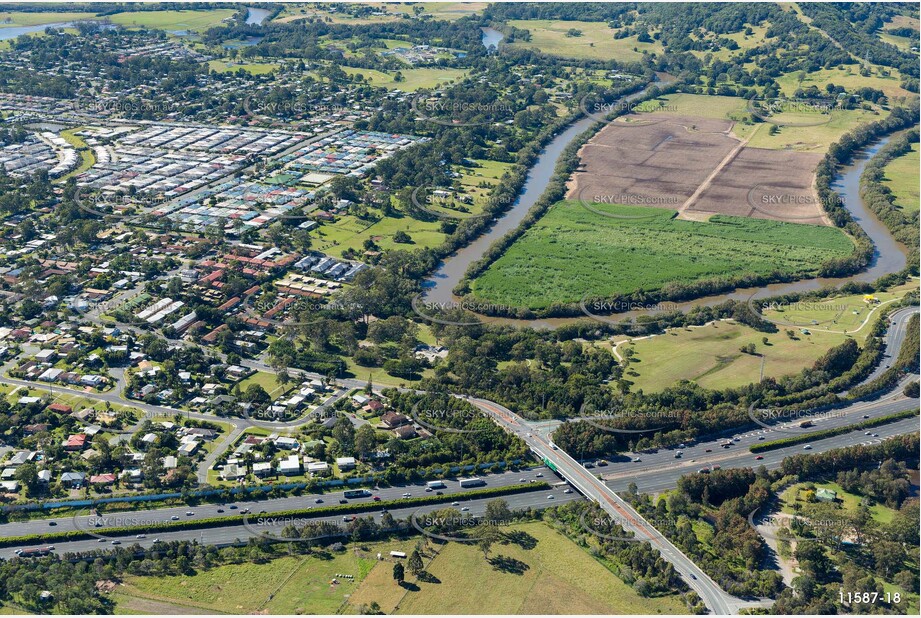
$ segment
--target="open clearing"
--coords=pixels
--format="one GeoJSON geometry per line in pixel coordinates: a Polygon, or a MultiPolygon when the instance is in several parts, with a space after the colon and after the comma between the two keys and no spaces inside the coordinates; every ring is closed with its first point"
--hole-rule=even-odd
{"type": "Polygon", "coordinates": [[[631,348],[635,351],[624,377],[632,383],[631,391],[658,392],[672,386],[680,380],[692,381],[705,388],[721,389],[738,387],[758,382],[761,373],[762,357],[764,361],[764,377],[779,377],[792,374],[810,366],[830,348],[844,341],[845,335],[817,332],[808,335],[796,334],[798,340],[794,341],[783,332],[766,334],[734,322],[720,321],[700,327],[671,329],[665,334],[620,345],[618,349],[622,356],[625,349],[631,348]],[[755,345],[757,355],[742,353],[739,348],[750,343],[755,345]],[[762,337],[767,337],[769,345],[762,343],[762,337]]]}
{"type": "Polygon", "coordinates": [[[579,201],[564,201],[556,204],[478,278],[471,283],[477,299],[516,307],[545,308],[555,303],[575,303],[586,297],[610,297],[660,289],[673,282],[692,283],[700,280],[736,277],[748,273],[765,275],[778,270],[802,277],[814,276],[820,264],[830,258],[847,256],[854,250],[851,240],[837,228],[716,215],[707,222],[674,219],[676,211],[638,207],[594,205],[591,212],[579,201]]]}
{"type": "Polygon", "coordinates": [[[909,283],[874,295],[881,304],[867,303],[861,294],[798,303],[790,306],[762,310],[769,320],[788,323],[796,326],[778,325],[779,333],[764,333],[733,321],[721,321],[703,326],[668,329],[665,333],[630,341],[620,338],[614,341],[621,358],[627,348],[634,350],[626,377],[633,385],[630,390],[642,389],[646,393],[661,391],[681,380],[690,380],[706,388],[738,387],[759,381],[764,358],[764,376],[777,378],[795,373],[811,365],[829,349],[852,337],[862,346],[881,308],[890,301],[903,296],[916,287],[909,283]],[[740,347],[754,343],[758,356],[742,353],[740,347]],[[786,330],[793,330],[795,339],[788,336],[786,330]]]}
{"type": "Polygon", "coordinates": [[[194,30],[199,31],[220,25],[223,20],[233,16],[237,12],[233,9],[212,9],[210,10],[177,10],[155,11],[140,11],[117,13],[107,17],[111,22],[131,27],[145,27],[172,30],[194,30]]]}
{"type": "Polygon", "coordinates": [[[25,12],[0,12],[0,28],[11,27],[18,27],[68,22],[95,18],[95,13],[91,12],[45,12],[41,13],[25,12]]]}
{"type": "Polygon", "coordinates": [[[540,20],[509,20],[509,24],[517,28],[529,30],[531,37],[530,41],[516,40],[511,46],[533,49],[548,54],[567,58],[582,59],[632,61],[642,59],[644,51],[650,53],[662,53],[662,48],[658,42],[640,43],[635,35],[620,39],[613,38],[616,31],[603,22],[540,20]],[[567,36],[568,31],[575,29],[581,32],[581,36],[567,36]]]}
{"type": "Polygon", "coordinates": [[[462,79],[468,73],[463,69],[440,68],[409,68],[399,71],[404,78],[400,81],[395,80],[396,72],[392,75],[387,73],[371,69],[342,66],[343,70],[351,75],[363,75],[374,86],[400,90],[406,92],[412,92],[424,88],[431,89],[443,84],[462,79]]]}
{"type": "Polygon", "coordinates": [[[901,87],[902,77],[896,69],[885,68],[889,75],[881,75],[879,67],[873,67],[874,73],[870,75],[861,75],[858,65],[842,65],[842,68],[823,69],[808,73],[803,76],[798,72],[787,73],[776,78],[778,84],[785,95],[792,96],[798,88],[807,88],[813,85],[823,92],[829,83],[845,87],[850,92],[864,87],[868,87],[880,90],[890,97],[915,96],[901,87]]]}
{"type": "Polygon", "coordinates": [[[426,570],[437,579],[437,583],[420,581],[407,574],[407,585],[402,589],[392,580],[392,566],[387,563],[377,564],[350,600],[349,610],[356,611],[358,606],[376,601],[384,613],[417,614],[687,614],[687,609],[678,597],[642,598],[581,547],[542,523],[530,523],[512,527],[533,537],[536,544],[529,550],[513,543],[493,545],[490,557],[494,564],[488,563],[476,545],[450,543],[442,547],[439,554],[426,564],[426,570]]]}
{"type": "MultiPolygon", "coordinates": [[[[176,605],[181,613],[189,613],[188,608],[204,609],[220,613],[245,614],[253,613],[284,614],[336,614],[376,563],[376,552],[388,556],[391,550],[410,551],[414,544],[413,540],[366,544],[366,551],[359,550],[359,545],[350,543],[344,552],[318,552],[314,555],[283,557],[260,564],[246,562],[199,571],[193,576],[129,576],[118,590],[120,596],[138,600],[126,605],[147,601],[176,605]],[[353,580],[339,578],[338,583],[332,583],[337,573],[353,575],[353,580]]],[[[381,567],[392,568],[391,564],[382,562],[381,567]]]]}
{"type": "Polygon", "coordinates": [[[921,165],[921,158],[919,158],[919,144],[914,142],[910,151],[892,160],[884,169],[885,175],[884,183],[892,192],[895,197],[895,205],[907,213],[919,212],[919,188],[919,165],[921,165]]]}
{"type": "MultiPolygon", "coordinates": [[[[580,152],[582,164],[570,183],[568,198],[592,202],[602,201],[679,209],[686,205],[685,217],[697,220],[705,219],[714,214],[726,214],[822,225],[826,223],[812,187],[814,169],[820,159],[819,155],[740,147],[741,142],[730,133],[734,127],[732,120],[656,112],[634,114],[606,126],[585,145],[580,152]]],[[[730,115],[739,113],[738,99],[723,97],[715,113],[730,115]]],[[[696,107],[699,101],[685,98],[676,107],[696,107]]]]}

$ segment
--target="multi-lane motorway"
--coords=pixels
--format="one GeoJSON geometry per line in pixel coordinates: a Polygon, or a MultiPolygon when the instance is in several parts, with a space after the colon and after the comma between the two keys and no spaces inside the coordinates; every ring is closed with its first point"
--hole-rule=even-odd
{"type": "MultiPolygon", "coordinates": [[[[289,525],[299,528],[308,523],[330,522],[342,526],[346,525],[346,517],[373,517],[379,524],[383,513],[378,510],[350,515],[311,517],[307,514],[293,518],[275,518],[269,513],[250,513],[246,518],[245,523],[214,528],[181,530],[170,532],[151,533],[139,538],[132,536],[99,536],[90,540],[59,542],[54,543],[54,552],[59,554],[111,549],[114,541],[125,548],[138,544],[141,548],[151,548],[157,541],[166,542],[183,540],[215,545],[227,545],[246,541],[251,538],[267,535],[271,538],[282,538],[282,530],[289,525]]],[[[462,492],[457,492],[452,502],[449,497],[444,503],[419,507],[390,508],[389,512],[396,519],[408,519],[415,515],[417,520],[427,513],[448,507],[457,502],[456,508],[466,517],[483,516],[487,502],[496,498],[465,499],[462,492]]],[[[510,495],[503,497],[511,509],[516,510],[532,508],[540,509],[582,498],[578,493],[567,494],[559,487],[539,491],[510,495]]],[[[14,558],[16,547],[0,548],[0,558],[14,558]]],[[[240,508],[226,513],[239,513],[248,503],[232,503],[240,508]]],[[[110,517],[135,517],[135,512],[110,517]]],[[[488,476],[489,486],[493,486],[494,476],[488,476]]],[[[263,507],[267,505],[250,503],[250,510],[256,506],[263,507]]],[[[220,508],[228,509],[230,504],[220,508]]],[[[532,471],[531,476],[540,472],[532,471]]],[[[416,495],[422,489],[417,488],[416,495]]],[[[87,522],[92,520],[84,517],[87,522]]]]}
{"type": "MultiPolygon", "coordinates": [[[[96,533],[95,523],[100,522],[100,528],[152,525],[180,521],[192,521],[237,514],[248,508],[252,514],[271,513],[289,510],[333,506],[339,506],[344,497],[341,490],[264,500],[239,500],[233,502],[234,510],[228,505],[208,504],[116,512],[104,512],[101,516],[85,515],[11,522],[0,525],[0,537],[12,537],[53,532],[64,532],[77,530],[90,533],[96,533]]],[[[371,489],[368,497],[349,499],[347,504],[358,505],[374,502],[375,495],[382,501],[397,500],[406,497],[407,492],[412,497],[435,496],[435,492],[426,492],[424,483],[371,489]]],[[[487,488],[503,487],[540,480],[556,481],[555,477],[545,478],[546,469],[530,469],[489,475],[484,478],[487,488]]],[[[464,489],[455,480],[445,480],[445,488],[439,489],[447,499],[451,496],[459,495],[476,488],[464,489]]]]}

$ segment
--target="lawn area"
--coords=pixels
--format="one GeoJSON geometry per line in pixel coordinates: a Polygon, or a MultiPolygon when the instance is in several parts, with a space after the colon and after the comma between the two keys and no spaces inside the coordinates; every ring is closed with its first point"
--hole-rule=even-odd
{"type": "Polygon", "coordinates": [[[441,244],[446,236],[440,230],[440,221],[420,221],[407,216],[385,217],[376,222],[363,221],[352,215],[339,216],[334,223],[322,223],[315,234],[315,248],[331,254],[350,248],[360,252],[364,251],[363,244],[366,239],[373,239],[382,249],[398,249],[413,250],[422,247],[433,247],[441,244]],[[393,241],[394,234],[401,230],[406,232],[412,240],[412,244],[400,244],[393,241]]]}
{"type": "MultiPolygon", "coordinates": [[[[351,544],[341,553],[320,553],[315,555],[282,557],[263,564],[246,563],[222,566],[208,570],[200,570],[194,576],[158,577],[127,577],[124,587],[119,588],[120,601],[130,607],[129,599],[137,599],[177,605],[182,610],[188,607],[235,614],[263,613],[274,614],[336,614],[377,562],[375,556],[378,551],[387,556],[391,550],[410,551],[415,541],[396,541],[368,544],[363,551],[359,545],[351,544]],[[331,583],[337,573],[353,575],[355,580],[340,578],[338,584],[331,583]]],[[[381,563],[388,571],[393,566],[388,563],[381,563]]]]}
{"type": "Polygon", "coordinates": [[[892,160],[885,168],[885,177],[884,184],[889,187],[895,197],[895,205],[908,213],[919,211],[919,178],[918,172],[921,161],[919,157],[919,144],[914,142],[910,151],[892,160]]]}
{"type": "Polygon", "coordinates": [[[85,20],[94,19],[97,15],[93,12],[11,12],[5,11],[0,13],[0,28],[40,25],[55,23],[63,23],[78,20],[85,20]]]}
{"type": "Polygon", "coordinates": [[[403,81],[395,81],[396,72],[390,74],[372,69],[343,66],[342,70],[351,75],[360,74],[369,79],[373,86],[399,90],[407,92],[412,92],[424,88],[429,89],[450,82],[461,79],[466,76],[467,71],[460,69],[442,68],[411,68],[399,71],[403,77],[403,81]]]}
{"type": "Polygon", "coordinates": [[[687,614],[683,601],[676,596],[649,599],[641,597],[583,549],[545,524],[536,522],[513,527],[528,534],[537,541],[531,550],[512,543],[492,546],[491,558],[501,556],[520,568],[503,570],[486,562],[482,553],[474,544],[448,543],[426,566],[426,570],[437,579],[437,583],[418,581],[407,574],[408,587],[400,588],[393,582],[391,564],[378,563],[349,601],[349,610],[354,612],[360,604],[376,601],[385,613],[414,614],[687,614]]]}
{"type": "MultiPolygon", "coordinates": [[[[859,495],[847,492],[835,482],[816,482],[811,484],[818,488],[829,489],[837,492],[838,503],[844,510],[853,512],[857,509],[863,498],[859,495]]],[[[798,483],[787,488],[780,495],[783,505],[781,511],[790,514],[794,514],[793,503],[807,504],[803,493],[806,483],[798,483]]],[[[896,511],[882,504],[874,504],[870,509],[873,519],[879,523],[884,524],[890,523],[896,511]]]]}
{"type": "Polygon", "coordinates": [[[278,382],[276,376],[271,373],[260,371],[256,372],[238,383],[241,392],[245,392],[250,385],[255,384],[262,386],[265,391],[275,398],[281,396],[290,390],[294,388],[294,384],[283,385],[278,382]]]}
{"type": "Polygon", "coordinates": [[[577,201],[563,201],[556,204],[478,278],[471,285],[477,299],[514,307],[545,308],[555,303],[576,303],[587,296],[607,297],[660,289],[672,282],[691,283],[695,281],[750,273],[765,274],[778,270],[798,276],[814,275],[819,265],[829,258],[849,255],[854,248],[851,240],[836,228],[717,215],[704,222],[675,219],[672,210],[612,205],[603,207],[613,213],[645,217],[632,219],[606,217],[589,211],[577,201]]]}
{"type": "Polygon", "coordinates": [[[624,377],[633,383],[631,391],[659,392],[681,380],[691,380],[705,388],[717,389],[734,388],[759,381],[763,359],[765,377],[779,377],[795,373],[810,366],[830,348],[843,342],[846,335],[813,331],[810,335],[796,334],[798,340],[792,340],[781,330],[777,333],[767,334],[731,321],[722,321],[704,326],[668,330],[665,334],[621,344],[617,349],[622,357],[627,349],[633,349],[634,355],[624,377]],[[757,355],[742,353],[739,348],[750,343],[755,344],[757,355]],[[769,346],[761,341],[765,336],[768,340],[769,346]]]}
{"type": "Polygon", "coordinates": [[[233,9],[210,9],[208,10],[175,10],[153,11],[135,11],[120,13],[109,16],[110,22],[131,27],[144,27],[168,30],[187,30],[201,31],[220,25],[223,20],[233,16],[237,11],[233,9]]]}
{"type": "Polygon", "coordinates": [[[634,61],[642,58],[644,52],[661,54],[662,48],[658,42],[640,43],[635,36],[614,40],[615,29],[611,28],[604,22],[541,20],[510,20],[509,24],[522,29],[527,29],[531,35],[531,41],[517,40],[511,46],[534,49],[552,55],[576,59],[634,61]],[[581,31],[581,36],[566,36],[571,29],[581,31]]]}
{"type": "Polygon", "coordinates": [[[863,294],[852,295],[799,303],[787,306],[765,307],[762,312],[768,319],[803,326],[814,331],[845,331],[855,337],[860,344],[865,340],[870,328],[881,306],[894,299],[900,298],[913,289],[918,288],[910,282],[887,291],[873,293],[879,304],[865,302],[863,294]]]}
{"type": "Polygon", "coordinates": [[[70,129],[61,131],[60,136],[78,151],[81,158],[81,164],[73,171],[62,177],[61,180],[65,180],[69,177],[79,175],[92,167],[96,163],[95,156],[93,152],[82,138],[76,135],[76,131],[82,130],[83,126],[78,128],[70,129]]]}
{"type": "Polygon", "coordinates": [[[281,66],[277,63],[235,63],[218,60],[210,60],[208,63],[209,69],[220,73],[229,72],[235,72],[241,69],[253,75],[267,74],[281,66]]]}

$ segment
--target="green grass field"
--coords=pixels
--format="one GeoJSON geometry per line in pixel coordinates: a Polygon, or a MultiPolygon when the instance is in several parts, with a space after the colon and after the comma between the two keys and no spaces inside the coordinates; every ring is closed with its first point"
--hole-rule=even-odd
{"type": "Polygon", "coordinates": [[[96,14],[92,12],[11,12],[5,11],[0,13],[0,28],[13,27],[18,27],[68,22],[78,20],[86,20],[95,18],[96,14]]]}
{"type": "Polygon", "coordinates": [[[494,545],[490,557],[502,556],[518,562],[519,571],[502,570],[486,562],[482,553],[475,545],[450,543],[442,547],[439,554],[426,564],[426,570],[437,579],[437,583],[416,580],[407,573],[407,580],[411,585],[401,589],[393,580],[391,564],[377,564],[349,601],[349,610],[353,612],[362,604],[377,602],[385,613],[407,614],[683,614],[688,612],[678,597],[642,598],[582,548],[543,523],[528,523],[513,528],[530,534],[537,542],[531,550],[513,544],[494,545]]]}
{"type": "MultiPolygon", "coordinates": [[[[856,511],[863,498],[859,495],[847,492],[835,482],[817,482],[811,484],[818,488],[829,489],[835,491],[841,507],[847,511],[856,511]]],[[[803,493],[806,483],[799,483],[786,488],[780,495],[783,505],[781,511],[790,514],[794,513],[793,505],[797,502],[806,504],[803,493]]],[[[870,507],[870,511],[874,520],[882,524],[890,523],[896,511],[882,504],[875,504],[870,507]]]]}
{"type": "Polygon", "coordinates": [[[705,388],[721,389],[738,387],[758,382],[761,374],[762,357],[764,361],[764,376],[777,378],[795,373],[811,365],[830,348],[843,342],[846,335],[812,331],[810,335],[796,334],[798,340],[792,340],[783,332],[766,334],[734,322],[722,321],[700,327],[671,329],[664,334],[619,345],[618,350],[622,357],[626,349],[633,348],[634,356],[624,377],[633,383],[630,391],[659,392],[681,380],[690,380],[705,388]],[[758,356],[742,353],[739,348],[750,343],[755,345],[758,356]],[[762,340],[766,336],[770,345],[764,345],[762,340]]]}
{"type": "Polygon", "coordinates": [[[76,169],[62,177],[61,181],[65,180],[69,177],[79,175],[92,167],[96,162],[95,156],[93,150],[89,148],[85,141],[75,133],[83,128],[82,126],[74,129],[64,130],[59,135],[72,146],[77,149],[81,159],[81,163],[76,169]]]}
{"type": "Polygon", "coordinates": [[[257,372],[239,382],[238,384],[241,391],[245,391],[250,385],[255,384],[262,386],[265,391],[274,397],[278,397],[283,395],[294,388],[294,382],[287,385],[280,384],[274,374],[257,370],[257,372]]]}
{"type": "Polygon", "coordinates": [[[468,73],[462,69],[418,68],[410,68],[400,71],[403,77],[403,81],[395,81],[396,73],[390,74],[371,69],[342,66],[343,70],[352,75],[360,74],[369,79],[372,85],[389,89],[396,89],[407,92],[413,92],[423,88],[430,89],[442,84],[461,79],[468,73]]]}
{"type": "Polygon", "coordinates": [[[865,340],[870,328],[880,309],[893,299],[900,298],[917,286],[910,282],[887,291],[878,292],[873,295],[880,304],[865,301],[864,294],[859,294],[812,301],[805,301],[787,306],[765,307],[762,312],[768,319],[778,322],[784,322],[795,326],[780,328],[794,328],[798,330],[801,326],[814,331],[844,331],[853,336],[861,343],[865,340]]]}
{"type": "Polygon", "coordinates": [[[376,552],[388,555],[391,550],[409,551],[413,545],[413,540],[367,544],[366,552],[351,543],[344,552],[280,558],[261,564],[247,562],[198,571],[194,576],[157,577],[128,577],[116,598],[120,606],[140,608],[151,602],[174,607],[174,613],[187,613],[186,607],[220,613],[244,614],[257,613],[280,614],[336,614],[376,563],[376,552]],[[353,575],[355,580],[340,578],[338,584],[331,583],[337,573],[353,575]]]}
{"type": "Polygon", "coordinates": [[[475,295],[480,299],[505,305],[538,309],[557,303],[576,303],[587,296],[612,296],[659,289],[673,282],[691,283],[697,280],[735,276],[745,273],[765,274],[778,270],[802,276],[814,274],[819,264],[829,258],[849,255],[853,248],[851,240],[837,228],[795,224],[718,215],[705,222],[677,220],[672,210],[637,207],[611,206],[609,212],[646,218],[636,219],[617,219],[590,212],[576,201],[564,201],[556,204],[477,279],[472,284],[475,295]]]}
{"type": "Polygon", "coordinates": [[[522,29],[527,29],[531,34],[531,41],[516,41],[512,46],[534,49],[548,54],[568,58],[579,59],[631,61],[641,59],[644,52],[661,54],[662,48],[658,42],[640,43],[635,36],[614,40],[615,31],[604,22],[564,21],[550,20],[510,20],[509,24],[522,29]],[[581,36],[571,37],[566,35],[571,28],[581,31],[581,36]]]}
{"type": "Polygon", "coordinates": [[[778,84],[785,95],[792,96],[798,88],[807,88],[812,85],[824,92],[827,84],[832,83],[836,85],[845,87],[849,91],[853,91],[863,87],[869,87],[881,90],[888,96],[895,97],[914,96],[900,86],[902,78],[897,70],[886,68],[890,75],[886,76],[880,73],[881,67],[871,65],[872,75],[866,76],[861,75],[858,65],[844,65],[840,68],[824,69],[808,73],[803,76],[798,72],[787,73],[776,78],[778,84]]]}
{"type": "Polygon", "coordinates": [[[276,63],[247,63],[239,64],[231,63],[219,60],[210,60],[208,64],[209,69],[215,71],[222,73],[227,72],[235,72],[242,70],[251,74],[256,75],[267,74],[277,69],[280,65],[276,63]]]}
{"type": "Polygon", "coordinates": [[[212,9],[210,10],[176,10],[154,11],[135,11],[116,14],[109,16],[110,22],[131,27],[144,27],[168,30],[186,30],[201,31],[221,24],[222,20],[233,16],[237,12],[233,9],[212,9]]]}
{"type": "Polygon", "coordinates": [[[918,172],[921,161],[919,157],[919,143],[912,144],[911,151],[891,161],[885,168],[885,177],[884,184],[889,187],[895,197],[895,205],[909,213],[919,211],[921,196],[919,196],[919,177],[918,172]]]}
{"type": "Polygon", "coordinates": [[[339,217],[335,223],[323,223],[315,235],[315,247],[332,255],[351,247],[358,251],[364,251],[363,244],[366,239],[373,239],[382,249],[413,249],[437,246],[443,242],[446,235],[439,231],[440,225],[438,221],[425,222],[405,216],[385,217],[373,223],[359,219],[351,214],[339,217]],[[400,244],[393,241],[394,234],[401,230],[405,232],[412,238],[412,244],[400,244]]]}

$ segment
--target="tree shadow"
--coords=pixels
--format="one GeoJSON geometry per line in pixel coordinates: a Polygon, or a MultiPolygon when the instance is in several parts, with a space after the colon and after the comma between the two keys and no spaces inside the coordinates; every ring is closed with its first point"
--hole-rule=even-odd
{"type": "Polygon", "coordinates": [[[516,531],[509,532],[504,535],[506,540],[526,550],[530,550],[534,548],[538,542],[537,539],[528,533],[522,530],[514,530],[516,531]]]}
{"type": "Polygon", "coordinates": [[[507,556],[497,555],[487,561],[495,570],[511,574],[522,575],[531,568],[530,566],[519,560],[507,556]]]}
{"type": "Polygon", "coordinates": [[[403,581],[399,585],[406,590],[412,592],[417,592],[421,590],[419,586],[411,582],[403,581]]]}
{"type": "Polygon", "coordinates": [[[440,584],[441,580],[432,574],[427,571],[423,570],[417,576],[417,580],[422,582],[436,584],[440,584]]]}

